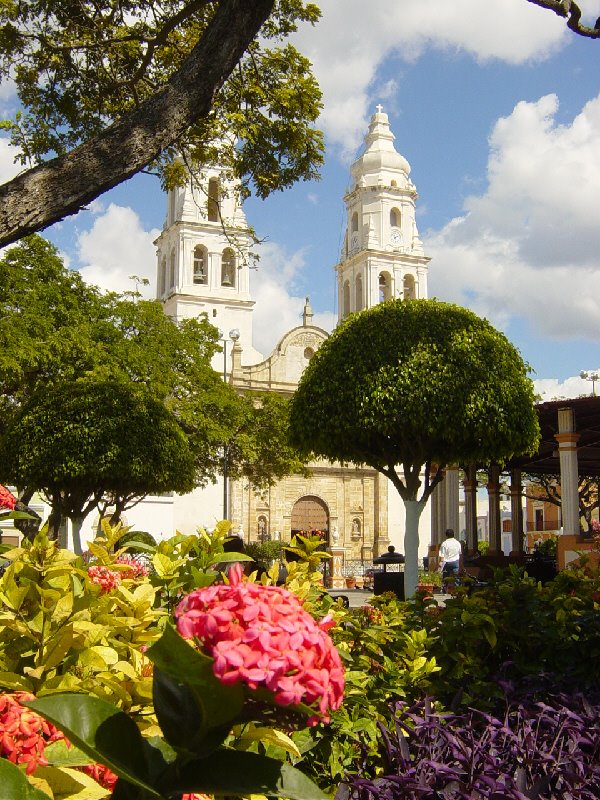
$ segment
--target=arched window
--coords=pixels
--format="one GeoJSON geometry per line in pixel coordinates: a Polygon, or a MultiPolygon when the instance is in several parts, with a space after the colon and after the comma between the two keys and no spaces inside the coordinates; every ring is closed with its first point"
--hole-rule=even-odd
{"type": "Polygon", "coordinates": [[[391,182],[391,187],[392,187],[396,188],[397,186],[398,185],[396,180],[394,179],[392,179],[391,182]]]}
{"type": "Polygon", "coordinates": [[[221,262],[221,286],[235,287],[235,274],[236,268],[234,251],[230,248],[226,248],[222,253],[221,262]]]}
{"type": "Polygon", "coordinates": [[[358,311],[362,310],[363,306],[363,292],[362,279],[361,275],[357,275],[356,279],[355,288],[355,310],[358,311]]]}
{"type": "Polygon", "coordinates": [[[389,274],[382,272],[379,276],[379,302],[383,302],[389,300],[391,297],[391,278],[389,274]]]}
{"type": "Polygon", "coordinates": [[[168,285],[168,289],[174,289],[176,280],[176,255],[175,250],[172,250],[170,260],[170,271],[168,285]]]}
{"type": "Polygon", "coordinates": [[[410,299],[416,299],[416,289],[415,280],[414,276],[408,274],[404,276],[403,285],[403,295],[405,300],[410,299]]]}
{"type": "Polygon", "coordinates": [[[392,208],[390,211],[390,225],[392,228],[401,226],[401,211],[397,208],[392,208]]]}
{"type": "Polygon", "coordinates": [[[217,178],[210,178],[208,184],[208,202],[207,207],[208,217],[208,221],[219,222],[219,182],[217,178]]]}
{"type": "Polygon", "coordinates": [[[193,258],[193,284],[207,284],[208,280],[207,259],[207,254],[205,248],[198,244],[194,249],[193,258]]]}
{"type": "Polygon", "coordinates": [[[354,234],[354,232],[358,232],[358,213],[354,212],[352,216],[351,223],[351,230],[354,234]]]}
{"type": "Polygon", "coordinates": [[[349,281],[345,281],[343,287],[343,317],[347,317],[350,312],[350,285],[349,281]]]}

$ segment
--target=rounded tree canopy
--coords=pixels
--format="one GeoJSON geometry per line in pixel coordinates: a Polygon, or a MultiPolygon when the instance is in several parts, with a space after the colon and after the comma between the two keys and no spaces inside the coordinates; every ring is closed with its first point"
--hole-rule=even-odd
{"type": "Polygon", "coordinates": [[[315,354],[303,376],[291,405],[291,441],[305,453],[387,469],[397,464],[417,466],[427,463],[500,463],[515,454],[534,451],[540,436],[529,369],[514,346],[488,322],[467,309],[434,300],[391,300],[345,319],[315,354]]]}
{"type": "Polygon", "coordinates": [[[190,491],[194,484],[194,461],[186,438],[175,418],[160,401],[139,384],[110,380],[83,380],[54,385],[49,389],[35,393],[16,416],[10,431],[3,437],[0,455],[0,471],[5,477],[18,485],[33,486],[38,489],[84,492],[101,488],[106,492],[131,493],[155,493],[173,490],[181,492],[190,491]]]}

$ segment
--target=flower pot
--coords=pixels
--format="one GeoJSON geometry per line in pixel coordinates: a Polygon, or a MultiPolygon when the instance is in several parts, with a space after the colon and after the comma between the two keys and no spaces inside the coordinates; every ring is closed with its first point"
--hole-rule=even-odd
{"type": "Polygon", "coordinates": [[[355,588],[356,586],[356,578],[354,577],[347,577],[345,583],[346,581],[346,587],[350,589],[351,588],[355,588]]]}

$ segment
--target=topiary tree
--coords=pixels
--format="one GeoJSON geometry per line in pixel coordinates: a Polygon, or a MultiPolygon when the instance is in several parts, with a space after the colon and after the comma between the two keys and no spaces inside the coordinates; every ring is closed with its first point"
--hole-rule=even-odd
{"type": "Polygon", "coordinates": [[[51,536],[56,538],[62,517],[72,520],[75,551],[80,552],[79,531],[86,516],[105,496],[109,495],[120,513],[149,494],[168,491],[187,492],[193,488],[195,479],[194,456],[187,439],[172,413],[143,386],[112,379],[94,379],[56,385],[46,391],[36,392],[12,421],[13,426],[0,441],[0,473],[18,485],[28,485],[43,493],[53,507],[49,522],[51,536]]]}
{"type": "Polygon", "coordinates": [[[405,536],[405,596],[412,596],[417,583],[419,518],[446,465],[454,463],[500,463],[513,455],[535,450],[540,435],[534,404],[534,394],[527,368],[515,347],[493,326],[467,309],[434,300],[389,301],[350,317],[341,324],[310,361],[291,404],[290,439],[304,454],[371,466],[389,479],[402,497],[406,513],[405,536]]]}

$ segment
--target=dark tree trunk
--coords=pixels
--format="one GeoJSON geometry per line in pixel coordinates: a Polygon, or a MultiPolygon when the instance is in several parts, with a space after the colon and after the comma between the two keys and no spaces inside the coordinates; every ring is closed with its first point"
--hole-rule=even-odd
{"type": "Polygon", "coordinates": [[[167,147],[172,144],[198,119],[209,114],[215,96],[272,10],[275,0],[221,0],[214,18],[179,70],[162,89],[100,134],[67,154],[49,161],[22,174],[0,187],[0,246],[6,245],[79,211],[92,200],[135,174],[150,163],[167,147]]]}

